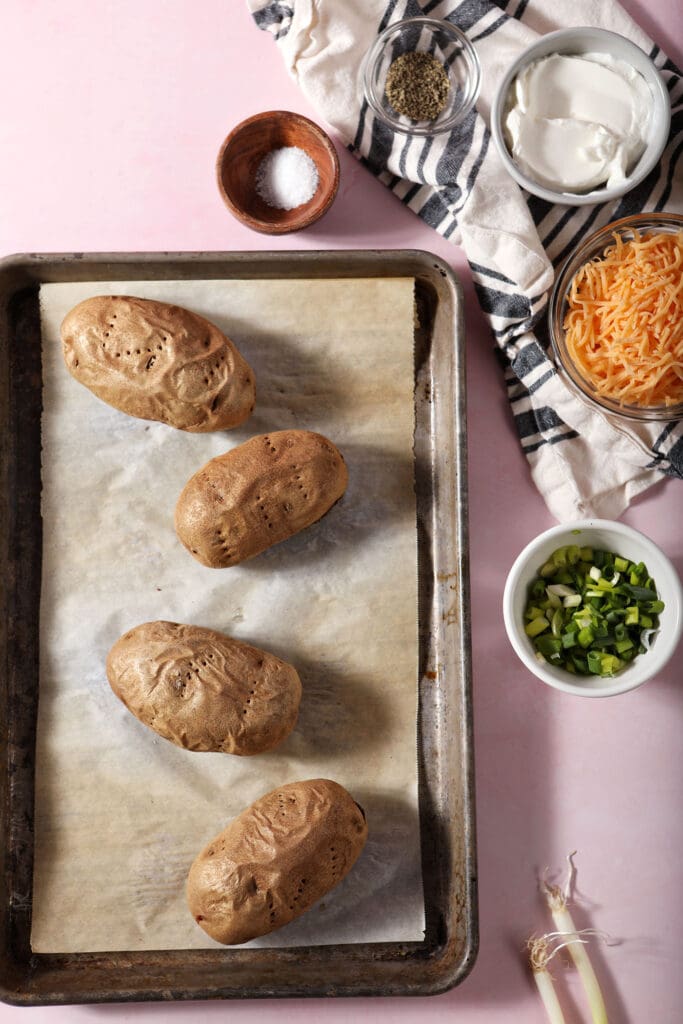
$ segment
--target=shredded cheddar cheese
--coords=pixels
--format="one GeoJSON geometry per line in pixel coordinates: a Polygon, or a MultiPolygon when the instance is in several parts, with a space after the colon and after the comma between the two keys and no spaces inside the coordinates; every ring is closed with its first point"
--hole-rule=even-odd
{"type": "Polygon", "coordinates": [[[568,309],[563,323],[568,353],[580,374],[594,387],[596,392],[619,403],[642,407],[669,406],[683,402],[683,234],[683,230],[674,233],[634,233],[634,239],[626,241],[615,232],[615,242],[606,249],[604,255],[584,264],[574,276],[568,297],[568,309]]]}

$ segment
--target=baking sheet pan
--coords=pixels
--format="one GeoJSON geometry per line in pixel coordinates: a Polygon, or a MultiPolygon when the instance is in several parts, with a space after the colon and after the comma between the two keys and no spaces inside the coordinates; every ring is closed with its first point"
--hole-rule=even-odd
{"type": "Polygon", "coordinates": [[[32,1005],[61,1002],[308,995],[426,994],[450,988],[466,975],[476,955],[477,935],[467,550],[467,512],[462,305],[461,291],[448,266],[429,254],[409,251],[361,252],[309,253],[54,255],[13,257],[0,264],[0,383],[2,387],[2,479],[4,495],[0,532],[6,564],[1,642],[4,670],[0,715],[3,719],[6,769],[1,780],[4,835],[1,910],[3,963],[0,994],[6,1001],[32,1005]],[[413,276],[416,283],[415,378],[415,478],[419,564],[418,752],[426,928],[424,942],[332,945],[290,949],[169,950],[138,953],[32,954],[30,950],[35,729],[38,688],[38,617],[42,544],[40,514],[40,335],[37,293],[41,282],[115,280],[353,278],[413,276]]]}

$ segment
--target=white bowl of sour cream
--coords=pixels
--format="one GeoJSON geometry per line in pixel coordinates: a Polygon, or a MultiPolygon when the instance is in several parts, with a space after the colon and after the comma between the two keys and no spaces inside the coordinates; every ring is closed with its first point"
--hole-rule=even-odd
{"type": "Polygon", "coordinates": [[[547,201],[576,206],[608,201],[624,195],[647,176],[660,158],[669,134],[671,114],[669,95],[661,76],[649,57],[636,44],[621,35],[597,28],[583,27],[548,33],[524,51],[508,69],[496,93],[491,112],[491,132],[505,168],[522,187],[547,201]]]}

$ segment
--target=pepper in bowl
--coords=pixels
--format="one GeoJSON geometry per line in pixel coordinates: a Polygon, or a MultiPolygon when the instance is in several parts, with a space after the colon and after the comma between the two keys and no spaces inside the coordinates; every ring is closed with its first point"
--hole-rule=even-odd
{"type": "Polygon", "coordinates": [[[365,57],[362,73],[365,100],[376,116],[394,131],[410,136],[426,138],[450,131],[470,113],[478,96],[481,82],[481,70],[476,51],[465,34],[451,22],[427,17],[412,17],[392,23],[378,36],[365,57]]]}

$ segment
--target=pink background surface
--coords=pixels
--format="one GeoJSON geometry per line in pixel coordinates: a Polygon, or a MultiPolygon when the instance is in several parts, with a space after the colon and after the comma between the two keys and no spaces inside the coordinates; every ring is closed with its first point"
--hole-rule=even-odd
{"type": "MultiPolygon", "coordinates": [[[[447,259],[463,281],[466,301],[475,743],[479,858],[480,953],[471,976],[452,992],[432,998],[237,1002],[22,1009],[0,1006],[0,1021],[57,1024],[136,1020],[186,1022],[197,1020],[274,1021],[460,1021],[464,1024],[542,1023],[544,1014],[524,964],[525,937],[546,928],[535,883],[544,866],[562,868],[567,852],[578,849],[578,919],[622,941],[596,950],[595,959],[613,1024],[673,1024],[682,1020],[683,866],[683,773],[681,651],[657,679],[635,693],[602,701],[571,698],[545,688],[516,661],[505,637],[500,606],[505,573],[527,540],[555,523],[531,482],[510,418],[489,333],[479,311],[463,254],[417,220],[338,144],[342,173],[339,197],[326,219],[304,233],[271,240],[242,228],[226,211],[215,188],[213,166],[221,141],[235,123],[254,112],[279,106],[317,117],[286,72],[271,38],[255,28],[242,1],[61,0],[60,4],[6,0],[0,18],[0,256],[22,251],[421,248],[447,259]]],[[[659,542],[683,572],[683,483],[666,480],[643,497],[622,518],[659,542]]],[[[680,0],[629,0],[625,7],[680,65],[680,0]]],[[[581,999],[572,970],[557,969],[570,994],[581,999]]]]}

